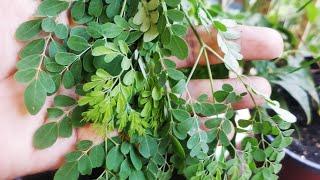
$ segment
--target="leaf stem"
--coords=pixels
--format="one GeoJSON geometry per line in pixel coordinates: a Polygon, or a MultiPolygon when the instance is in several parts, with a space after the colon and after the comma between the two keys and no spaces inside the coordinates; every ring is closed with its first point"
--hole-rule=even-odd
{"type": "Polygon", "coordinates": [[[200,51],[194,65],[193,66],[193,67],[190,73],[186,82],[186,90],[187,88],[189,83],[198,65],[202,55],[204,51],[204,47],[201,47],[200,51]]]}
{"type": "Polygon", "coordinates": [[[127,3],[127,0],[124,0],[124,1],[120,15],[122,18],[124,15],[125,7],[127,3]]]}
{"type": "MultiPolygon", "coordinates": [[[[105,132],[105,152],[107,158],[108,149],[108,132],[107,127],[106,125],[105,132]]],[[[107,164],[107,159],[106,157],[105,160],[105,167],[106,171],[108,171],[107,164]]],[[[108,180],[108,172],[104,173],[106,174],[106,179],[108,180]]]]}
{"type": "Polygon", "coordinates": [[[38,79],[39,73],[41,70],[42,72],[42,66],[45,56],[46,58],[46,54],[51,38],[52,40],[52,35],[51,33],[46,37],[45,38],[45,47],[41,55],[41,59],[39,65],[37,69],[37,74],[36,72],[35,78],[38,79]]]}
{"type": "Polygon", "coordinates": [[[214,94],[213,96],[214,92],[214,85],[212,73],[210,65],[210,63],[208,55],[206,48],[204,52],[207,66],[208,74],[209,72],[210,85],[212,90],[212,94],[213,100],[214,102],[214,94]]]}

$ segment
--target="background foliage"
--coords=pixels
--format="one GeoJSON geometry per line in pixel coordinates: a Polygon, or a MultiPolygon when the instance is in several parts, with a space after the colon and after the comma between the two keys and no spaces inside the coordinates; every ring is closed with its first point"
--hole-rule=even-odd
{"type": "MultiPolygon", "coordinates": [[[[232,41],[239,38],[239,33],[232,28],[237,25],[235,21],[225,18],[230,18],[247,23],[247,13],[233,15],[218,5],[209,5],[206,1],[154,0],[96,0],[74,1],[45,0],[40,4],[35,18],[22,24],[17,30],[16,36],[19,40],[28,42],[19,55],[21,59],[17,64],[18,71],[15,76],[16,80],[27,85],[25,93],[25,104],[31,114],[37,114],[48,96],[54,96],[54,106],[48,109],[48,122],[38,129],[34,136],[34,146],[39,149],[50,147],[57,139],[70,137],[73,129],[88,123],[92,124],[104,138],[103,144],[95,144],[88,140],[78,142],[75,151],[66,155],[64,165],[56,172],[55,179],[78,179],[80,175],[90,175],[93,169],[101,167],[103,171],[97,179],[170,179],[174,171],[190,179],[277,179],[277,174],[281,168],[280,162],[284,156],[283,148],[292,142],[290,124],[296,120],[290,113],[280,108],[279,103],[268,98],[243,82],[245,76],[241,74],[238,60],[242,59],[239,46],[232,41]],[[213,86],[213,79],[219,76],[228,76],[228,71],[233,72],[246,87],[248,91],[242,94],[235,93],[231,85],[225,84],[221,90],[215,92],[211,89],[214,99],[210,102],[207,95],[202,95],[197,99],[190,97],[187,86],[191,79],[195,77],[209,78],[213,86]],[[236,112],[230,104],[240,101],[246,93],[262,95],[266,99],[268,106],[278,114],[270,117],[262,107],[256,107],[250,119],[236,121],[236,112]],[[200,45],[200,51],[193,68],[180,71],[170,57],[174,56],[182,60],[188,57],[188,45],[184,38],[190,28],[200,45]],[[218,44],[225,56],[220,56],[203,41],[196,29],[196,24],[217,29],[218,35],[218,44]],[[59,23],[56,18],[62,11],[70,11],[73,22],[72,26],[59,23]],[[225,64],[210,66],[208,57],[209,52],[215,54],[225,64]],[[74,90],[81,100],[62,94],[58,91],[61,87],[74,90]],[[238,148],[235,139],[237,133],[246,133],[252,135],[245,138],[238,148]],[[206,65],[203,69],[198,64],[201,55],[205,57],[206,65]],[[204,125],[207,130],[201,127],[200,116],[208,119],[204,125]],[[264,138],[268,135],[273,135],[276,139],[270,143],[264,138]],[[120,133],[117,137],[109,137],[109,133],[116,130],[120,133]],[[184,100],[182,94],[187,94],[184,100]]],[[[255,12],[255,5],[248,4],[251,13],[255,12]]],[[[275,83],[281,79],[274,79],[275,83]]]]}

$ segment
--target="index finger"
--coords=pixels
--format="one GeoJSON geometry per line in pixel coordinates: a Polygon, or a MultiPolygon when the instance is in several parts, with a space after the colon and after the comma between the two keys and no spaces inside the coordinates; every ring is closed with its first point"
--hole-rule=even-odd
{"type": "MultiPolygon", "coordinates": [[[[0,44],[0,57],[1,61],[0,68],[0,81],[8,78],[12,76],[16,70],[15,65],[19,58],[18,56],[19,52],[27,42],[18,42],[15,37],[15,33],[17,29],[22,23],[32,19],[38,6],[41,1],[35,1],[17,0],[13,1],[9,0],[1,0],[0,5],[1,10],[0,11],[0,30],[2,37],[0,44]]],[[[67,12],[63,12],[57,19],[57,22],[65,24],[69,24],[67,16],[67,12]]],[[[35,38],[33,39],[41,38],[41,34],[35,38]]]]}
{"type": "MultiPolygon", "coordinates": [[[[245,60],[269,60],[274,59],[281,56],[284,48],[283,40],[279,32],[273,29],[269,28],[262,27],[244,26],[240,26],[237,28],[240,33],[240,38],[235,42],[241,46],[241,53],[245,60]]],[[[197,58],[201,48],[200,44],[193,33],[190,30],[186,37],[189,47],[190,51],[187,60],[183,61],[179,60],[175,60],[177,66],[181,68],[186,67],[192,67],[197,58]]],[[[206,29],[200,26],[197,30],[201,37],[205,42],[209,46],[216,51],[221,55],[223,55],[216,41],[217,33],[213,28],[209,34],[206,29]]],[[[222,63],[216,56],[208,51],[209,59],[211,64],[215,64],[222,63]]],[[[199,63],[204,64],[206,63],[204,55],[200,59],[199,63]]]]}

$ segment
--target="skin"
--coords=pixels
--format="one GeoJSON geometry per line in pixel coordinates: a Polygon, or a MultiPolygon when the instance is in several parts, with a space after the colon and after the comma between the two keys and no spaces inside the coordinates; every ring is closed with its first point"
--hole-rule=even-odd
{"type": "MultiPolygon", "coordinates": [[[[100,139],[89,126],[76,130],[70,138],[60,139],[51,147],[40,151],[33,148],[32,143],[32,137],[35,132],[42,124],[46,122],[46,109],[52,105],[52,98],[49,98],[40,113],[35,116],[29,115],[24,105],[23,96],[25,85],[17,83],[13,78],[15,70],[15,65],[18,60],[17,55],[23,44],[15,40],[14,35],[16,28],[23,22],[31,18],[36,9],[38,2],[34,1],[18,0],[1,0],[0,23],[0,30],[2,38],[0,42],[0,55],[1,59],[0,72],[0,97],[1,101],[0,105],[1,123],[0,130],[1,134],[0,139],[1,150],[0,157],[0,179],[9,179],[29,174],[32,174],[58,168],[63,161],[63,156],[72,150],[77,140],[86,139],[97,141],[100,139]]],[[[241,46],[241,52],[246,60],[254,60],[258,59],[263,60],[276,58],[280,56],[283,50],[283,42],[279,33],[271,29],[255,27],[240,26],[241,38],[238,42],[241,46]]],[[[210,85],[209,80],[192,80],[189,85],[189,89],[192,96],[195,97],[203,93],[207,93],[210,97],[210,85]]],[[[271,90],[269,83],[264,79],[260,77],[250,77],[245,80],[259,91],[270,96],[271,90]]],[[[223,83],[231,83],[238,93],[246,92],[244,86],[237,79],[214,80],[214,89],[220,89],[223,83]]],[[[201,35],[213,49],[218,50],[215,39],[215,31],[209,34],[200,29],[201,35]]],[[[232,105],[238,109],[253,107],[253,103],[249,96],[245,96],[242,102],[232,105]]],[[[192,66],[195,59],[191,56],[185,61],[177,61],[178,67],[188,67],[192,66]]],[[[190,36],[186,38],[192,46],[191,49],[195,55],[199,50],[199,45],[195,44],[195,36],[190,36]]],[[[219,63],[216,57],[210,54],[210,60],[212,64],[219,63]]],[[[59,18],[61,22],[68,23],[68,18],[64,15],[59,18]]],[[[258,105],[263,103],[263,99],[255,96],[254,98],[258,105]]]]}

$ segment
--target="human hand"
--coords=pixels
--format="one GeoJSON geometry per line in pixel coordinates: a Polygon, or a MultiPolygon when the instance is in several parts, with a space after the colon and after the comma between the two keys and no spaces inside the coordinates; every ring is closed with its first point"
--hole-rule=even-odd
{"type": "MultiPolygon", "coordinates": [[[[0,5],[3,9],[0,10],[1,20],[1,32],[3,37],[0,43],[0,54],[2,61],[0,68],[0,97],[2,101],[0,104],[1,123],[0,130],[1,134],[0,139],[0,144],[2,145],[0,157],[0,179],[12,178],[28,174],[31,174],[56,168],[61,164],[64,155],[72,149],[76,141],[84,135],[89,138],[93,136],[87,128],[79,130],[73,133],[72,137],[67,139],[60,139],[50,148],[43,150],[36,150],[32,145],[32,138],[34,133],[42,124],[46,122],[46,108],[50,107],[52,103],[49,97],[41,112],[34,116],[29,115],[24,105],[23,98],[23,94],[25,86],[18,83],[12,78],[15,71],[15,65],[17,61],[17,55],[22,45],[15,40],[14,34],[18,26],[27,19],[31,17],[37,6],[37,2],[33,1],[17,0],[13,1],[3,0],[0,5]]],[[[249,60],[262,59],[273,59],[277,57],[282,53],[283,47],[283,43],[280,35],[274,30],[263,28],[241,26],[239,29],[241,32],[241,38],[238,43],[241,45],[241,51],[245,59],[249,60]]],[[[210,95],[210,84],[208,80],[191,80],[189,88],[191,94],[194,98],[203,93],[210,95]]],[[[266,80],[258,77],[250,77],[247,81],[260,92],[268,95],[272,92],[270,86],[266,80]]],[[[228,83],[234,86],[237,92],[241,93],[246,91],[243,85],[235,79],[227,79],[223,80],[215,80],[214,88],[219,90],[223,83],[228,83]]],[[[246,95],[241,102],[233,105],[237,109],[254,107],[254,105],[250,97],[246,95]]],[[[218,50],[214,33],[208,34],[204,31],[200,31],[211,47],[218,50]]],[[[188,41],[191,46],[192,54],[197,54],[199,49],[194,36],[189,36],[188,41]]],[[[190,55],[187,61],[177,61],[178,67],[191,67],[194,61],[194,57],[190,55]]],[[[255,102],[258,104],[262,104],[264,100],[256,95],[255,102]]],[[[217,58],[212,55],[210,57],[212,63],[218,63],[217,58]]],[[[62,22],[68,23],[67,17],[61,17],[62,22]]]]}

